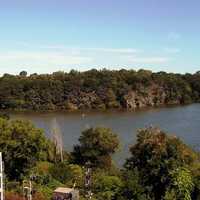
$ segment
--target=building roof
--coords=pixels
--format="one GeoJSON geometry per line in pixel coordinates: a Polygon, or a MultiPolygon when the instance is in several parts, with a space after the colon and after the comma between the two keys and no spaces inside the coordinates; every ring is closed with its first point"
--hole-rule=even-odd
{"type": "Polygon", "coordinates": [[[65,193],[66,194],[71,193],[75,190],[73,188],[69,188],[59,187],[55,190],[54,189],[54,193],[65,193]]]}

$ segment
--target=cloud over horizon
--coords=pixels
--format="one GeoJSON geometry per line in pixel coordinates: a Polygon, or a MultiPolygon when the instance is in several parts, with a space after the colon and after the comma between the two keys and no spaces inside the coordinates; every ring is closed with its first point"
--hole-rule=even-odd
{"type": "MultiPolygon", "coordinates": [[[[135,64],[160,64],[167,63],[170,59],[167,57],[155,55],[151,56],[147,56],[148,53],[141,49],[127,48],[105,48],[83,47],[70,47],[63,45],[52,45],[34,44],[32,45],[26,42],[17,43],[17,47],[14,51],[9,51],[0,52],[0,68],[10,68],[15,66],[15,72],[13,73],[18,73],[19,70],[23,70],[24,68],[32,72],[43,72],[62,70],[67,70],[71,67],[84,66],[89,66],[87,67],[80,67],[80,71],[86,70],[94,66],[97,68],[104,67],[108,67],[113,66],[113,67],[126,65],[127,66],[135,64]],[[95,63],[99,63],[98,65],[95,63]]],[[[1,70],[1,73],[6,73],[5,70],[1,70]]]]}

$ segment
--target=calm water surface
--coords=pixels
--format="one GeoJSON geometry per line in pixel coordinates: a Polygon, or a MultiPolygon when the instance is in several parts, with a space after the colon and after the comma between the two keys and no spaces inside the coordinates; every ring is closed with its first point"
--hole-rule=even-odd
{"type": "Polygon", "coordinates": [[[166,131],[170,134],[174,134],[181,138],[185,142],[194,148],[200,150],[200,104],[191,104],[193,105],[181,106],[177,107],[157,108],[143,110],[132,112],[115,111],[99,112],[77,113],[58,112],[52,113],[12,113],[11,116],[14,119],[27,119],[33,122],[36,126],[44,129],[47,136],[51,136],[52,121],[56,119],[61,130],[63,134],[63,138],[65,147],[68,151],[72,150],[74,144],[78,144],[78,139],[82,130],[89,127],[94,126],[100,126],[109,127],[113,129],[113,131],[117,133],[120,139],[121,145],[120,151],[114,156],[115,161],[120,165],[124,162],[125,158],[129,157],[129,148],[136,140],[137,129],[152,125],[157,126],[166,131]]]}

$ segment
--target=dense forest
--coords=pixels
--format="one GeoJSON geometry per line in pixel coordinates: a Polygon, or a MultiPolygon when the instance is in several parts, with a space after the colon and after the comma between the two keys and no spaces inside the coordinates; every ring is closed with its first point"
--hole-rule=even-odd
{"type": "Polygon", "coordinates": [[[43,130],[37,128],[28,121],[14,120],[10,120],[4,117],[0,119],[0,151],[3,152],[3,158],[5,165],[6,181],[5,185],[6,191],[6,200],[24,200],[22,186],[23,180],[29,180],[32,176],[33,192],[33,200],[50,200],[52,196],[52,192],[59,186],[66,187],[71,187],[75,184],[80,193],[80,200],[90,199],[87,195],[88,190],[92,191],[92,196],[91,200],[188,200],[200,200],[200,155],[185,144],[179,138],[167,134],[158,128],[152,127],[138,130],[137,141],[130,148],[130,156],[121,168],[116,167],[112,159],[112,155],[119,150],[120,142],[118,137],[111,129],[103,127],[95,127],[84,130],[81,134],[79,140],[71,152],[63,152],[62,157],[60,152],[58,143],[51,139],[46,138],[43,130]],[[89,166],[92,170],[90,176],[91,182],[89,186],[85,186],[85,172],[89,166]]]}
{"type": "Polygon", "coordinates": [[[162,72],[153,73],[153,72],[146,70],[141,70],[137,71],[131,70],[126,70],[112,71],[104,69],[99,71],[94,69],[93,70],[82,72],[72,70],[68,73],[62,72],[56,72],[52,74],[41,74],[43,75],[32,74],[28,77],[26,71],[22,71],[19,75],[4,74],[0,79],[0,109],[25,110],[73,110],[119,108],[133,109],[150,106],[168,105],[175,104],[184,104],[200,101],[200,72],[196,72],[195,74],[177,74],[162,72]]]}

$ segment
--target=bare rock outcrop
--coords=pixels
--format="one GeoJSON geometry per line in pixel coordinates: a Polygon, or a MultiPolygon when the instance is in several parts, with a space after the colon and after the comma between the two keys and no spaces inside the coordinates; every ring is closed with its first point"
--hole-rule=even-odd
{"type": "Polygon", "coordinates": [[[166,96],[167,96],[163,88],[159,86],[155,85],[154,85],[147,88],[144,88],[133,91],[134,90],[129,91],[123,98],[123,106],[128,109],[133,109],[146,107],[150,107],[160,105],[164,105],[166,101],[166,96]]]}

